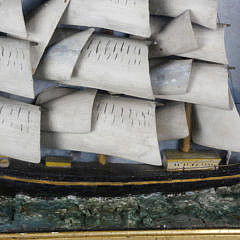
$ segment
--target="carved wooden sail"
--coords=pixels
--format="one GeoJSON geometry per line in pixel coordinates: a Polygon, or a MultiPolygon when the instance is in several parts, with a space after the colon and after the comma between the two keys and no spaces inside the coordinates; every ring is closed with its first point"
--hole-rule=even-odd
{"type": "Polygon", "coordinates": [[[231,151],[240,152],[240,119],[238,111],[231,97],[233,105],[233,110],[225,110],[196,105],[194,108],[194,114],[193,137],[193,141],[198,144],[209,147],[231,151]]]}
{"type": "Polygon", "coordinates": [[[22,1],[16,0],[0,0],[0,32],[2,32],[10,34],[17,37],[23,38],[27,38],[27,32],[26,30],[24,18],[22,10],[22,1]]]}
{"type": "Polygon", "coordinates": [[[1,81],[0,82],[0,91],[6,92],[17,95],[30,98],[34,98],[34,94],[32,74],[30,55],[30,46],[29,42],[21,40],[5,37],[0,37],[0,77],[1,81]]]}
{"type": "Polygon", "coordinates": [[[45,147],[49,147],[61,149],[67,149],[105,154],[154,165],[160,165],[162,164],[158,146],[156,126],[155,105],[154,103],[147,101],[128,98],[101,94],[98,94],[94,104],[93,110],[92,131],[86,134],[56,133],[57,132],[51,133],[43,132],[42,137],[42,143],[45,147]]]}
{"type": "Polygon", "coordinates": [[[101,89],[124,94],[134,96],[150,99],[154,99],[149,72],[148,47],[145,42],[123,38],[112,37],[103,35],[93,35],[85,46],[75,67],[72,79],[69,81],[61,81],[61,83],[77,86],[81,86],[101,89]]]}
{"type": "Polygon", "coordinates": [[[118,31],[141,36],[146,37],[150,37],[149,14],[149,0],[117,0],[119,1],[111,0],[93,0],[89,1],[81,0],[71,0],[68,8],[61,21],[63,24],[84,26],[105,28],[118,31]]]}
{"type": "Polygon", "coordinates": [[[151,37],[156,35],[160,33],[164,28],[167,24],[169,24],[173,19],[168,17],[160,16],[150,16],[150,23],[151,33],[151,37]]]}
{"type": "Polygon", "coordinates": [[[199,44],[199,48],[193,51],[192,51],[178,55],[180,56],[202,60],[212,62],[223,64],[228,64],[228,60],[226,55],[225,44],[225,37],[224,39],[225,31],[225,26],[220,24],[219,23],[216,30],[211,30],[195,25],[193,28],[196,38],[199,44]]]}
{"type": "Polygon", "coordinates": [[[91,131],[92,114],[92,110],[95,97],[96,93],[96,90],[82,90],[63,96],[57,98],[47,102],[41,105],[44,110],[42,114],[41,125],[41,129],[44,131],[49,132],[72,133],[76,134],[81,133],[86,133],[91,131]]]}
{"type": "Polygon", "coordinates": [[[168,23],[159,33],[152,36],[152,39],[157,42],[157,45],[151,46],[150,51],[150,57],[160,57],[180,54],[184,53],[189,52],[198,48],[198,44],[196,39],[194,33],[191,22],[190,11],[186,11],[168,23]]]}
{"type": "Polygon", "coordinates": [[[22,1],[12,0],[0,0],[0,30],[9,34],[15,37],[37,43],[32,46],[31,50],[32,68],[34,73],[44,52],[54,32],[56,27],[66,8],[68,6],[69,0],[60,1],[56,0],[51,0],[46,3],[41,5],[36,9],[24,20],[22,9],[22,1]]]}
{"type": "Polygon", "coordinates": [[[150,0],[150,13],[153,15],[160,15],[172,17],[175,17],[179,15],[186,10],[191,10],[191,17],[193,22],[208,28],[212,29],[216,29],[217,25],[216,26],[217,18],[218,4],[218,0],[199,0],[195,1],[189,0],[150,0]]]}
{"type": "Polygon", "coordinates": [[[156,115],[158,139],[160,141],[174,140],[178,139],[182,139],[188,136],[189,135],[189,131],[186,116],[185,106],[184,103],[174,102],[169,102],[171,103],[167,103],[165,106],[157,108],[156,115]]]}
{"type": "Polygon", "coordinates": [[[157,98],[158,95],[167,95],[186,94],[188,90],[190,82],[190,78],[192,67],[192,60],[165,60],[167,59],[161,60],[160,58],[160,61],[156,60],[154,62],[152,61],[153,66],[150,71],[151,81],[153,89],[154,94],[157,98]]]}
{"type": "Polygon", "coordinates": [[[94,29],[90,29],[85,31],[77,33],[67,38],[54,45],[47,50],[40,64],[36,73],[36,77],[40,79],[54,80],[63,81],[70,80],[72,76],[73,70],[75,66],[81,52],[83,48],[87,41],[94,31],[94,29]]]}
{"type": "Polygon", "coordinates": [[[39,107],[12,100],[2,97],[0,97],[0,136],[2,140],[0,147],[0,154],[3,155],[29,162],[39,163],[41,158],[40,149],[40,119],[41,113],[39,107]]]}
{"type": "Polygon", "coordinates": [[[158,95],[157,97],[159,98],[171,100],[187,102],[225,109],[230,109],[231,105],[229,101],[228,82],[228,69],[223,65],[214,64],[210,64],[202,62],[194,62],[192,66],[191,76],[189,84],[188,92],[186,94],[172,95],[158,95]]]}
{"type": "Polygon", "coordinates": [[[35,10],[26,21],[26,27],[28,34],[28,40],[38,43],[32,46],[31,50],[31,54],[32,66],[33,72],[35,72],[42,56],[52,36],[59,21],[68,5],[69,0],[60,1],[58,0],[51,0],[44,4],[40,5],[40,7],[35,10]]]}
{"type": "MultiPolygon", "coordinates": [[[[181,54],[175,54],[179,56],[207,61],[217,63],[224,64],[228,64],[225,47],[225,37],[224,39],[226,25],[218,24],[216,30],[212,30],[193,24],[193,29],[194,35],[198,44],[198,48],[181,54]]],[[[154,40],[156,35],[160,35],[166,25],[167,26],[171,21],[171,19],[165,17],[155,16],[151,16],[151,35],[154,40]]],[[[156,46],[152,46],[150,49],[150,58],[157,57],[161,57],[162,53],[158,50],[156,46]]],[[[189,36],[185,31],[185,37],[189,36]]],[[[187,42],[183,39],[184,44],[187,42]]],[[[161,48],[161,41],[159,44],[161,48]]],[[[178,46],[180,46],[180,42],[178,46]]]]}
{"type": "Polygon", "coordinates": [[[57,99],[57,98],[65,96],[71,93],[73,93],[77,91],[76,89],[67,88],[59,87],[52,87],[54,88],[50,88],[44,91],[38,95],[37,99],[35,104],[37,105],[41,105],[41,104],[49,102],[49,101],[57,99]]]}

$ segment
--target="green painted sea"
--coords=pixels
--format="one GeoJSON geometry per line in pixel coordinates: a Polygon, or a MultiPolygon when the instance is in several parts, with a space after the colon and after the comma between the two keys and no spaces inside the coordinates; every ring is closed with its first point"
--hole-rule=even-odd
{"type": "Polygon", "coordinates": [[[0,232],[21,232],[44,231],[74,230],[125,229],[171,229],[182,228],[186,229],[203,228],[240,228],[240,184],[232,187],[227,187],[191,192],[175,195],[166,195],[159,193],[148,195],[131,196],[119,198],[84,198],[71,196],[60,198],[45,199],[41,198],[33,198],[23,195],[18,195],[14,197],[0,197],[0,232]]]}

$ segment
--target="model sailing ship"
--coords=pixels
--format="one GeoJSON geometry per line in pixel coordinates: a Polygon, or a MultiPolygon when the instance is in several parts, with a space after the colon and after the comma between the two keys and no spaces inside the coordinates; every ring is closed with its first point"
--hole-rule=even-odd
{"type": "Polygon", "coordinates": [[[2,157],[0,173],[1,190],[8,193],[17,192],[63,194],[67,193],[104,195],[161,191],[166,192],[179,192],[207,187],[214,187],[234,184],[240,181],[240,164],[228,164],[225,158],[220,156],[217,149],[239,152],[240,120],[228,86],[228,62],[226,56],[224,42],[224,30],[226,26],[217,22],[218,0],[212,0],[90,0],[48,0],[24,17],[21,0],[0,0],[0,31],[4,33],[0,38],[0,91],[12,94],[8,98],[0,96],[0,154],[7,157],[2,157]],[[62,156],[43,156],[44,149],[59,149],[77,152],[87,152],[99,154],[99,162],[77,162],[62,156]],[[159,143],[169,140],[180,140],[180,149],[159,152],[159,143]],[[34,93],[33,78],[42,80],[55,87],[49,88],[39,94],[34,93]],[[136,164],[124,163],[110,163],[107,156],[119,157],[137,162],[136,164]],[[212,148],[202,151],[195,151],[190,149],[191,138],[197,144],[212,148]],[[24,103],[25,98],[21,101],[13,100],[13,95],[35,99],[35,104],[24,103]]]}

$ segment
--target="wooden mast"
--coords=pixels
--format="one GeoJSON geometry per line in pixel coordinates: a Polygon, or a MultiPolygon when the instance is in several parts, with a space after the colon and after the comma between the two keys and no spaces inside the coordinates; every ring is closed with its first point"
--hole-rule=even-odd
{"type": "Polygon", "coordinates": [[[188,103],[186,103],[186,111],[187,121],[189,129],[189,136],[184,139],[182,144],[181,151],[185,153],[189,153],[190,151],[191,145],[192,129],[192,104],[188,103]]]}

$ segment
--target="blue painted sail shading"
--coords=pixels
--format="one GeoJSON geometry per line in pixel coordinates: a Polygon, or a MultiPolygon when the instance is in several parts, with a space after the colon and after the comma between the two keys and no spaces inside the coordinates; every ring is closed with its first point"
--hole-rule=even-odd
{"type": "Polygon", "coordinates": [[[24,15],[28,14],[30,12],[34,9],[38,7],[41,3],[48,1],[46,0],[23,0],[22,2],[22,6],[24,15]]]}

